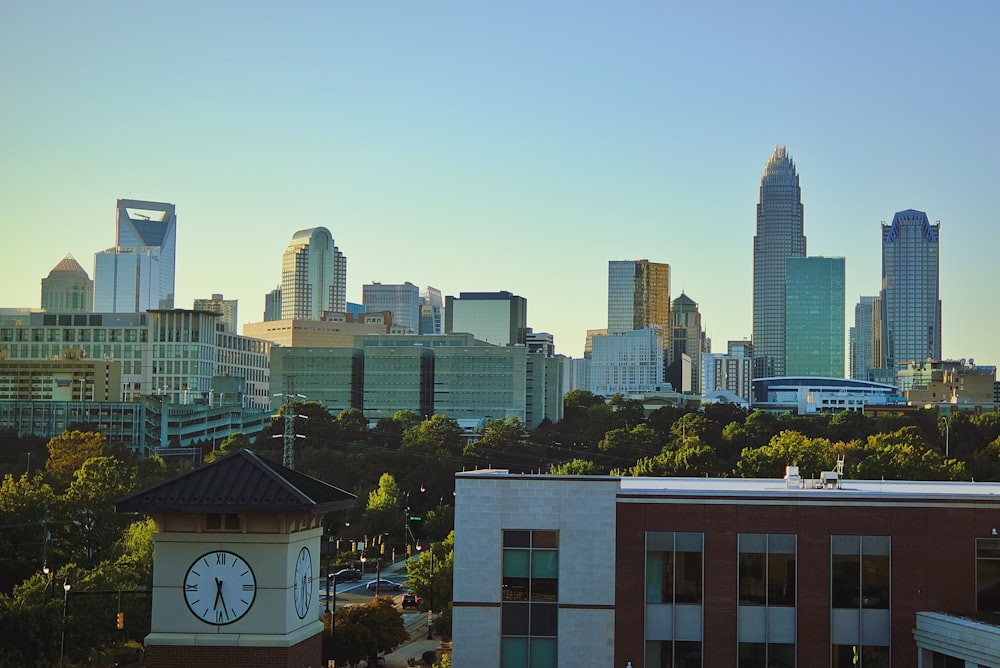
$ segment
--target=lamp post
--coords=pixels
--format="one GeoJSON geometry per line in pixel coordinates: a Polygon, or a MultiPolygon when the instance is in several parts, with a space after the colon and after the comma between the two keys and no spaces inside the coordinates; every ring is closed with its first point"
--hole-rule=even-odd
{"type": "Polygon", "coordinates": [[[940,420],[944,423],[946,435],[946,460],[950,455],[950,445],[949,420],[947,415],[940,420]]]}
{"type": "Polygon", "coordinates": [[[53,583],[54,573],[46,563],[43,566],[42,571],[46,577],[46,580],[44,596],[44,602],[47,604],[51,599],[51,587],[53,583]]]}
{"type": "MultiPolygon", "coordinates": [[[[404,538],[405,554],[407,558],[411,555],[410,545],[410,541],[413,537],[413,535],[409,525],[411,508],[409,504],[409,498],[412,490],[405,493],[404,512],[404,538]]],[[[418,490],[422,493],[426,492],[426,488],[424,485],[420,485],[418,490]]],[[[416,543],[415,539],[413,542],[416,543]]]]}
{"type": "Polygon", "coordinates": [[[67,628],[67,618],[68,596],[71,589],[71,584],[67,577],[63,583],[64,593],[63,621],[60,648],[60,666],[65,666],[65,644],[67,628]]]}

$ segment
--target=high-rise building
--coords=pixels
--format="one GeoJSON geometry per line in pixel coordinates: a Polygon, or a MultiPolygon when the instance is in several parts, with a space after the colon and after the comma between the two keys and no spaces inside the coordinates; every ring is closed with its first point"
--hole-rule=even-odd
{"type": "Polygon", "coordinates": [[[93,311],[93,296],[94,284],[85,271],[72,255],[68,255],[57,264],[41,282],[41,308],[46,311],[67,313],[88,312],[93,311]]]}
{"type": "Polygon", "coordinates": [[[441,291],[433,287],[427,286],[420,292],[420,334],[439,335],[444,333],[444,300],[441,291]]]}
{"type": "Polygon", "coordinates": [[[671,301],[670,297],[669,264],[639,260],[609,261],[608,286],[608,335],[642,329],[653,325],[661,327],[665,337],[669,338],[671,301]]]}
{"type": "Polygon", "coordinates": [[[939,239],[940,223],[931,224],[925,212],[906,210],[895,214],[891,225],[882,224],[882,320],[883,368],[895,371],[901,363],[941,359],[941,304],[939,288],[939,239]]]}
{"type": "Polygon", "coordinates": [[[363,305],[366,312],[391,311],[394,325],[401,328],[405,334],[419,334],[420,322],[420,300],[418,287],[409,282],[402,284],[382,284],[378,282],[362,285],[363,305]]]}
{"type": "Polygon", "coordinates": [[[785,376],[818,376],[843,379],[845,372],[845,258],[809,257],[787,257],[785,376]]]}
{"type": "Polygon", "coordinates": [[[94,310],[99,312],[138,313],[153,309],[169,309],[174,307],[174,294],[176,247],[176,216],[174,204],[145,201],[118,199],[117,204],[116,238],[114,247],[95,254],[94,287],[94,310]]]}
{"type": "Polygon", "coordinates": [[[526,310],[526,299],[506,291],[497,292],[461,292],[458,298],[447,296],[445,302],[445,333],[470,333],[478,340],[500,346],[525,344],[527,331],[526,310]]]}
{"type": "Polygon", "coordinates": [[[701,380],[702,372],[702,352],[709,352],[706,348],[706,339],[701,323],[701,316],[696,302],[683,293],[672,302],[671,315],[671,328],[668,347],[666,380],[672,384],[674,389],[681,392],[699,394],[703,393],[701,380]],[[689,363],[685,363],[683,356],[688,356],[689,363]]]}
{"type": "Polygon", "coordinates": [[[804,257],[806,253],[806,240],[803,230],[803,209],[799,179],[795,165],[784,146],[778,145],[765,166],[761,181],[753,253],[753,327],[754,377],[785,376],[785,341],[786,329],[785,316],[786,260],[790,257],[804,257]]]}
{"type": "Polygon", "coordinates": [[[850,329],[850,377],[859,380],[873,380],[872,369],[882,367],[880,335],[881,331],[881,302],[879,296],[861,296],[859,301],[855,308],[854,326],[850,329]]]}
{"type": "Polygon", "coordinates": [[[331,233],[326,228],[316,227],[295,232],[282,258],[281,301],[281,319],[320,320],[326,311],[346,311],[346,290],[347,260],[335,244],[331,233]]]}
{"type": "Polygon", "coordinates": [[[664,331],[660,326],[652,325],[642,329],[594,336],[590,368],[590,390],[593,394],[608,397],[617,394],[634,394],[665,391],[664,374],[664,331]]]}
{"type": "Polygon", "coordinates": [[[281,298],[281,286],[280,284],[265,295],[265,305],[263,317],[263,321],[267,322],[281,320],[282,299],[281,298]]]}
{"type": "Polygon", "coordinates": [[[222,323],[229,332],[237,332],[238,322],[237,314],[238,312],[238,300],[225,300],[222,294],[212,294],[211,298],[207,299],[195,299],[193,305],[194,310],[208,311],[218,313],[221,317],[216,321],[222,323]]]}

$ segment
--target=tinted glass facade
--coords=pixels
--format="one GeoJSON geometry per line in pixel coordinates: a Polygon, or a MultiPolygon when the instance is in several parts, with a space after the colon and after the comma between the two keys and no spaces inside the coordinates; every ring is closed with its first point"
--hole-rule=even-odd
{"type": "Polygon", "coordinates": [[[786,316],[786,374],[827,377],[844,377],[845,371],[845,258],[805,257],[787,259],[786,316]]]}

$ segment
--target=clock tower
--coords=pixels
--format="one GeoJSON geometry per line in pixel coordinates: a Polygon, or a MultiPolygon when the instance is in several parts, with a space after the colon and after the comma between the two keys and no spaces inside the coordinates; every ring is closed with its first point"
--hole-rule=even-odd
{"type": "Polygon", "coordinates": [[[118,500],[117,511],[146,513],[157,523],[154,552],[151,632],[146,638],[146,665],[152,668],[184,666],[232,666],[263,665],[290,668],[320,667],[323,626],[318,605],[321,521],[326,512],[353,507],[356,498],[347,492],[257,456],[249,450],[240,450],[184,475],[118,500]]]}

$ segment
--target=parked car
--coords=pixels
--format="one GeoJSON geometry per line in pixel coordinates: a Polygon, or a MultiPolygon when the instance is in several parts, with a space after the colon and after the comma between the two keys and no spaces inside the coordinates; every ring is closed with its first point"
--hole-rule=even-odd
{"type": "Polygon", "coordinates": [[[331,576],[334,582],[359,582],[362,578],[362,574],[360,570],[350,568],[346,568],[333,573],[331,576]]]}
{"type": "Polygon", "coordinates": [[[413,609],[419,609],[419,603],[420,599],[418,595],[409,593],[403,595],[402,599],[401,604],[402,609],[412,608],[413,609]]]}
{"type": "Polygon", "coordinates": [[[372,591],[376,590],[376,586],[380,592],[400,591],[404,588],[402,584],[383,579],[369,581],[365,586],[367,590],[372,591]]]}

